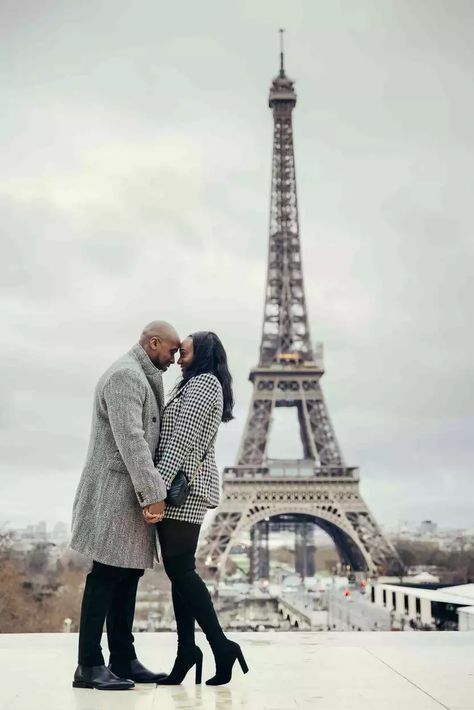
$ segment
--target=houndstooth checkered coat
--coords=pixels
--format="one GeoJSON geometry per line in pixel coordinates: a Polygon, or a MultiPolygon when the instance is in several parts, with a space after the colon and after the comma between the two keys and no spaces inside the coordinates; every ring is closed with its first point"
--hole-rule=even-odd
{"type": "Polygon", "coordinates": [[[178,395],[169,401],[164,410],[159,444],[156,457],[157,469],[168,488],[179,469],[184,470],[189,480],[195,472],[203,455],[207,453],[201,469],[192,483],[191,491],[184,505],[180,508],[165,504],[165,517],[201,524],[207,509],[217,507],[220,496],[219,476],[215,458],[214,442],[223,413],[223,399],[222,388],[218,380],[213,374],[205,373],[191,378],[178,395]]]}
{"type": "Polygon", "coordinates": [[[155,468],[153,459],[160,433],[160,416],[163,406],[163,389],[161,372],[155,367],[141,346],[137,344],[129,352],[114,363],[101,377],[96,388],[91,435],[87,458],[74,501],[71,548],[103,564],[129,568],[152,567],[156,549],[155,528],[145,523],[141,509],[147,505],[165,499],[166,487],[155,468]]]}

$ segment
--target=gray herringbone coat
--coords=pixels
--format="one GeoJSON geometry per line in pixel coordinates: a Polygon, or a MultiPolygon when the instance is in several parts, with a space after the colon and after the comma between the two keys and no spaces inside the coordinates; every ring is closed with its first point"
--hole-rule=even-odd
{"type": "Polygon", "coordinates": [[[132,568],[152,567],[156,549],[154,527],[147,524],[142,517],[142,507],[166,498],[166,486],[154,466],[153,457],[159,440],[160,416],[163,406],[163,389],[161,372],[154,366],[141,346],[137,344],[109,368],[99,380],[95,393],[92,427],[87,458],[74,501],[71,548],[103,564],[132,568]]]}

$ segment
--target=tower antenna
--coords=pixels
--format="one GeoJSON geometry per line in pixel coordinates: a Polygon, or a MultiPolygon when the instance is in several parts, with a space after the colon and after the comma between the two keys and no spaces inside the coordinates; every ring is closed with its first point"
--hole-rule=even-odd
{"type": "Polygon", "coordinates": [[[284,34],[285,30],[284,29],[280,29],[279,31],[280,35],[280,76],[284,76],[284,34]]]}

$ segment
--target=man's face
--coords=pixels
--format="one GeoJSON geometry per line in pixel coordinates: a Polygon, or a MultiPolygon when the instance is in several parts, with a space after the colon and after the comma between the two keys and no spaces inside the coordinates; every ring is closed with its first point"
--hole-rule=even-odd
{"type": "Polygon", "coordinates": [[[151,361],[161,371],[166,371],[170,365],[174,364],[175,355],[179,348],[180,343],[179,338],[169,337],[171,338],[165,338],[155,337],[150,340],[150,352],[148,353],[151,361]]]}

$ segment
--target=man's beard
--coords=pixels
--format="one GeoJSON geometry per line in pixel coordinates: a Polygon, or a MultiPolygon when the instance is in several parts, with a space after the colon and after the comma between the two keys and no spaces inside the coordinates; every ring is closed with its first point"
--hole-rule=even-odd
{"type": "Polygon", "coordinates": [[[162,364],[158,357],[154,357],[156,358],[150,358],[150,359],[152,363],[157,369],[161,371],[165,371],[167,369],[168,365],[162,364]]]}

